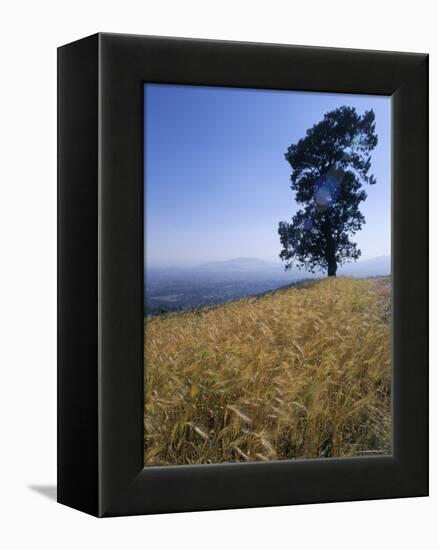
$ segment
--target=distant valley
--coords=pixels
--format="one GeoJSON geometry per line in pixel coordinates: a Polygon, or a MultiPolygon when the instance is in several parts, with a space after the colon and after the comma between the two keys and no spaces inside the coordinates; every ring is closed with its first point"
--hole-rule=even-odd
{"type": "MultiPolygon", "coordinates": [[[[323,277],[322,273],[313,274],[296,269],[286,272],[282,264],[253,258],[237,258],[226,261],[209,262],[192,267],[158,267],[147,269],[145,276],[144,309],[146,315],[169,311],[183,310],[208,305],[214,305],[248,296],[260,294],[309,279],[323,277]]],[[[346,265],[339,269],[338,275],[361,277],[390,275],[390,256],[383,256],[346,265]]]]}

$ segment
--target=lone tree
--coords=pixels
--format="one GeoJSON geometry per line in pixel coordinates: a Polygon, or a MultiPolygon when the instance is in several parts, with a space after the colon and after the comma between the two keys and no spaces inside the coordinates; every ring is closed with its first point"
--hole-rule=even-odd
{"type": "Polygon", "coordinates": [[[370,152],[377,146],[378,139],[375,130],[375,116],[373,110],[366,111],[361,117],[354,108],[343,106],[325,114],[323,119],[306,132],[306,136],[289,147],[285,156],[292,168],[291,181],[291,189],[296,193],[295,201],[304,207],[295,213],[291,223],[280,221],[278,230],[282,247],[280,257],[285,263],[285,270],[291,269],[293,263],[313,273],[317,270],[327,270],[328,276],[335,276],[339,265],[359,258],[362,252],[350,238],[365,224],[365,219],[359,208],[360,203],[366,199],[367,195],[361,184],[375,184],[376,180],[373,175],[369,175],[371,161],[370,152]]]}

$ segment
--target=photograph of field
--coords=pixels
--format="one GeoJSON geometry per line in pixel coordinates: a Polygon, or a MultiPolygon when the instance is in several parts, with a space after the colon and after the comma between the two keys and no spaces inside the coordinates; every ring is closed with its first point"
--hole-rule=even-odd
{"type": "Polygon", "coordinates": [[[390,103],[387,98],[159,85],[145,85],[145,217],[144,368],[144,465],[156,466],[369,456],[391,454],[391,293],[390,254],[390,103]]]}

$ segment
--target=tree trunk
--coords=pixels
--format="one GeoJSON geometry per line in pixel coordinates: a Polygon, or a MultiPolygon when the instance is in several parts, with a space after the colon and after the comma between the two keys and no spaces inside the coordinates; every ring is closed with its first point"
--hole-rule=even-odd
{"type": "Polygon", "coordinates": [[[325,215],[325,224],[326,250],[327,269],[328,277],[335,276],[337,271],[336,250],[336,244],[334,238],[332,234],[331,225],[328,215],[325,215]]]}
{"type": "Polygon", "coordinates": [[[334,277],[336,276],[337,268],[337,264],[335,260],[335,258],[334,258],[329,261],[328,262],[328,270],[327,268],[328,277],[334,276],[334,277]]]}

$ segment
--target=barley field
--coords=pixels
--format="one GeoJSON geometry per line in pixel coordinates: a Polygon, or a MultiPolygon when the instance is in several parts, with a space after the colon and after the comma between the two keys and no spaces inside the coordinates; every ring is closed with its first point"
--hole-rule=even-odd
{"type": "Polygon", "coordinates": [[[218,306],[145,318],[144,421],[144,466],[255,461],[390,454],[391,432],[390,401],[391,373],[390,278],[357,279],[329,278],[294,286],[258,297],[248,298],[218,306]]]}

